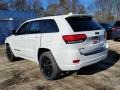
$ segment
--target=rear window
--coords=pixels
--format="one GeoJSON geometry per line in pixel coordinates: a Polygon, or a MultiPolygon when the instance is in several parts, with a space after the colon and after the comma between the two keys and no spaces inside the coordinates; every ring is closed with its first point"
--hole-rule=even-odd
{"type": "Polygon", "coordinates": [[[97,30],[102,28],[98,23],[92,20],[92,17],[70,17],[66,18],[66,19],[72,28],[73,28],[74,32],[85,31],[97,30]]]}

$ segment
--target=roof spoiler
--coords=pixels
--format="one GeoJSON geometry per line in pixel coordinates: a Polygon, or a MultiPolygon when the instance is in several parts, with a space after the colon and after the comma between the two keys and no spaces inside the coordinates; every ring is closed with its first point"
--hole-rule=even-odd
{"type": "Polygon", "coordinates": [[[91,17],[92,19],[93,15],[83,14],[74,14],[71,12],[67,14],[69,15],[66,17],[84,17],[82,18],[87,17],[91,17]]]}

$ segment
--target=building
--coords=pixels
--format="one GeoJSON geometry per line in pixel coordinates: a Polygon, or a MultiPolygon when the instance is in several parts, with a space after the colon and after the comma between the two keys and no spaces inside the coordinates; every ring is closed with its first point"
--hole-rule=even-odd
{"type": "Polygon", "coordinates": [[[28,20],[28,19],[32,19],[37,17],[35,13],[30,11],[23,12],[21,11],[12,11],[4,10],[0,10],[0,44],[3,44],[5,40],[5,38],[9,36],[10,34],[11,36],[11,31],[14,30],[15,30],[19,27],[22,22],[28,20]]]}

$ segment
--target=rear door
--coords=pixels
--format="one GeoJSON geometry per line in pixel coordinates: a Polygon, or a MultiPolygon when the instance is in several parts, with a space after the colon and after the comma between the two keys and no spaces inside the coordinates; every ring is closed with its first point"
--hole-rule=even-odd
{"type": "Polygon", "coordinates": [[[72,44],[71,45],[71,46],[75,46],[74,47],[79,49],[82,55],[88,55],[99,51],[103,49],[104,49],[105,44],[105,40],[104,33],[105,32],[103,28],[96,22],[91,18],[93,17],[82,16],[84,17],[80,16],[78,18],[78,16],[76,17],[70,17],[66,18],[66,19],[70,25],[73,30],[73,33],[76,34],[85,34],[87,37],[85,41],[79,42],[72,44]]]}
{"type": "Polygon", "coordinates": [[[47,48],[51,48],[56,46],[55,44],[53,47],[53,43],[56,42],[57,38],[55,38],[59,35],[58,31],[59,33],[59,30],[56,23],[54,19],[48,19],[44,20],[41,20],[40,23],[40,27],[42,31],[42,34],[41,45],[43,49],[44,47],[47,48]]]}

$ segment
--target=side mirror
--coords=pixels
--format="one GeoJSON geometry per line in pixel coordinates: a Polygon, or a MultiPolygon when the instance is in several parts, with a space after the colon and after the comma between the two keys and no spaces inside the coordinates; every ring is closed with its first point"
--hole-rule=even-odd
{"type": "Polygon", "coordinates": [[[16,30],[12,30],[11,32],[14,36],[16,34],[16,30]]]}

